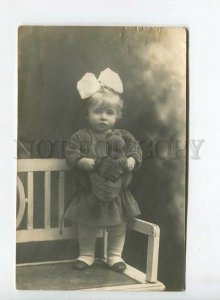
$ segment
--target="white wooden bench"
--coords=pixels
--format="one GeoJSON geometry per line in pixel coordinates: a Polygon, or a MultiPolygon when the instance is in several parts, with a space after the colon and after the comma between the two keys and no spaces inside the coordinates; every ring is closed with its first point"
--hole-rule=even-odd
{"type": "MultiPolygon", "coordinates": [[[[18,170],[17,185],[18,192],[17,219],[17,244],[24,243],[35,243],[45,241],[52,241],[65,240],[77,238],[77,234],[76,229],[72,226],[64,226],[62,234],[60,234],[60,226],[65,207],[65,173],[69,171],[64,159],[18,159],[18,170]],[[34,190],[34,172],[43,172],[44,190],[43,195],[38,196],[43,197],[44,207],[44,221],[43,228],[35,228],[34,223],[34,190]],[[51,226],[51,206],[53,203],[53,199],[51,191],[52,181],[51,176],[52,172],[58,172],[58,185],[57,189],[58,193],[58,220],[56,227],[51,226]],[[21,228],[20,224],[24,222],[24,218],[26,225],[21,228]],[[26,184],[24,181],[22,176],[26,176],[26,184]]],[[[113,274],[110,271],[103,268],[103,272],[105,272],[106,280],[101,286],[88,284],[88,288],[84,285],[78,285],[79,289],[94,290],[137,290],[139,291],[164,290],[165,288],[163,284],[157,280],[158,261],[159,247],[160,231],[157,225],[139,219],[135,219],[133,223],[129,225],[129,228],[147,236],[148,240],[146,252],[147,259],[146,274],[128,265],[126,271],[122,274],[113,274]],[[118,284],[119,281],[117,276],[123,276],[133,280],[132,284],[129,280],[124,284],[118,284]],[[111,282],[110,287],[108,283],[108,275],[111,281],[115,276],[116,282],[111,282]]],[[[57,279],[51,279],[46,286],[41,286],[39,281],[30,274],[36,274],[45,269],[48,277],[48,267],[55,270],[65,268],[65,264],[69,262],[69,260],[58,261],[36,262],[17,264],[17,289],[77,289],[77,287],[70,284],[74,282],[74,276],[77,276],[76,281],[77,283],[83,271],[75,272],[67,270],[66,276],[66,285],[62,276],[57,285],[57,279]]],[[[106,257],[107,241],[105,230],[100,230],[97,236],[104,239],[104,258],[106,257]]],[[[87,281],[94,276],[91,271],[87,272],[87,281]]],[[[102,277],[102,269],[94,269],[94,271],[102,277]]],[[[55,271],[59,275],[59,271],[55,271]]]]}

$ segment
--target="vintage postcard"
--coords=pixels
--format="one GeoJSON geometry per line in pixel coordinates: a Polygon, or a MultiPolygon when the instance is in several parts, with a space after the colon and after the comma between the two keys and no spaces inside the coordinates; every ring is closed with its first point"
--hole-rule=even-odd
{"type": "Polygon", "coordinates": [[[46,26],[21,26],[18,30],[18,127],[17,184],[16,287],[21,290],[67,290],[180,291],[185,289],[186,198],[187,192],[187,33],[185,28],[142,27],[46,26]]]}

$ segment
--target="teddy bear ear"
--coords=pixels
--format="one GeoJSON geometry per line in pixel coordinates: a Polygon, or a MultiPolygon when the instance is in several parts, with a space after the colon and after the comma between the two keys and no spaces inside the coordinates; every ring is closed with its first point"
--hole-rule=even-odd
{"type": "Polygon", "coordinates": [[[125,142],[121,136],[119,135],[113,135],[109,140],[109,144],[111,144],[111,146],[116,147],[117,149],[121,148],[120,149],[124,148],[125,144],[125,142]]]}

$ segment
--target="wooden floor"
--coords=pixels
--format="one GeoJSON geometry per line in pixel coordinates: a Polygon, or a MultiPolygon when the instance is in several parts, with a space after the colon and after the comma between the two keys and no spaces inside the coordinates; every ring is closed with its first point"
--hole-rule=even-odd
{"type": "MultiPolygon", "coordinates": [[[[68,262],[23,266],[17,266],[16,275],[16,288],[20,290],[67,290],[98,289],[111,290],[127,290],[132,290],[132,286],[135,290],[140,288],[140,283],[136,280],[124,274],[118,273],[111,270],[109,268],[104,262],[99,261],[91,267],[83,271],[76,270],[72,269],[72,262],[68,262]]],[[[149,283],[149,286],[145,283],[143,291],[147,288],[154,290],[160,289],[160,282],[153,285],[149,283]]]]}

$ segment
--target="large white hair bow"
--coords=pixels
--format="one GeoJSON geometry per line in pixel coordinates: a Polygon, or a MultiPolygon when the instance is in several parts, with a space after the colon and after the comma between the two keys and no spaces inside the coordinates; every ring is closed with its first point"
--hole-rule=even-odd
{"type": "Polygon", "coordinates": [[[97,79],[93,73],[87,73],[78,81],[77,85],[77,89],[80,95],[81,99],[85,99],[93,95],[100,90],[102,86],[109,88],[113,90],[117,93],[123,93],[123,85],[121,80],[118,74],[114,72],[109,68],[107,68],[103,71],[102,71],[97,79]]]}

